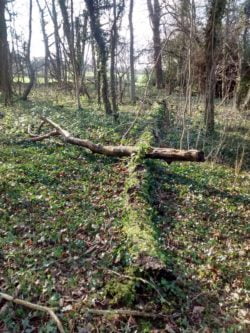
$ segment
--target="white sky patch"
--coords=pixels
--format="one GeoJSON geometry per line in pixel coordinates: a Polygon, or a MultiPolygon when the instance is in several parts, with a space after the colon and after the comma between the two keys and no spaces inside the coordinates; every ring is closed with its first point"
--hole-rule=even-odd
{"type": "MultiPolygon", "coordinates": [[[[135,47],[137,49],[141,49],[146,47],[151,40],[152,36],[151,26],[150,28],[148,13],[146,0],[134,0],[134,10],[133,17],[134,25],[135,47]]],[[[40,21],[40,16],[38,8],[35,0],[33,0],[32,40],[31,47],[31,57],[44,57],[44,47],[40,21]]],[[[15,27],[17,34],[22,36],[22,40],[27,40],[28,33],[29,13],[29,0],[18,0],[13,3],[13,9],[16,14],[15,21],[15,27]]],[[[125,0],[126,5],[126,9],[124,15],[122,29],[122,35],[125,36],[127,41],[129,41],[128,22],[128,11],[129,1],[125,0]]],[[[81,8],[82,10],[84,1],[82,0],[75,0],[74,5],[76,12],[81,8]]],[[[46,28],[50,34],[52,27],[51,21],[49,16],[45,18],[48,23],[46,28]]],[[[44,1],[40,0],[42,6],[44,1]]]]}

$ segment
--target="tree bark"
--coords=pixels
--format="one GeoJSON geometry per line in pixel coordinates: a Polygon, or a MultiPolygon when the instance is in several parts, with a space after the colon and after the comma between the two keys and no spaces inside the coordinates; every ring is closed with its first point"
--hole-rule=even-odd
{"type": "Polygon", "coordinates": [[[135,77],[134,58],[134,37],[133,18],[134,0],[130,0],[129,13],[129,17],[128,15],[129,20],[129,24],[130,40],[130,99],[132,104],[135,104],[136,100],[135,93],[135,77]]]}
{"type": "Polygon", "coordinates": [[[7,30],[5,16],[5,10],[6,0],[0,0],[0,90],[2,91],[3,95],[4,104],[7,105],[7,104],[11,104],[12,94],[11,79],[10,70],[9,53],[9,49],[7,37],[7,30]]]}
{"type": "Polygon", "coordinates": [[[249,36],[250,18],[250,0],[246,0],[244,6],[244,14],[243,32],[242,45],[240,48],[240,52],[241,62],[239,70],[239,74],[236,101],[238,109],[246,109],[250,107],[250,40],[249,36]]]}
{"type": "Polygon", "coordinates": [[[30,57],[31,42],[32,34],[32,21],[33,5],[32,0],[30,0],[29,3],[29,34],[27,46],[26,57],[26,61],[28,70],[29,78],[29,82],[25,90],[21,99],[25,101],[26,101],[35,82],[35,71],[32,65],[30,57]]]}
{"type": "MultiPolygon", "coordinates": [[[[93,152],[93,153],[116,157],[128,157],[139,152],[139,147],[135,146],[121,146],[123,145],[115,146],[111,145],[107,146],[99,144],[96,144],[88,140],[77,138],[71,135],[68,131],[63,129],[57,124],[48,118],[42,117],[41,119],[51,125],[51,127],[55,129],[50,133],[35,137],[32,135],[31,141],[41,141],[52,136],[59,136],[64,142],[86,148],[93,152]]],[[[160,159],[165,161],[169,163],[176,161],[181,161],[204,162],[205,160],[203,151],[193,150],[180,150],[169,148],[165,148],[151,147],[145,154],[145,158],[156,159],[160,159]]]]}
{"type": "Polygon", "coordinates": [[[109,98],[109,88],[107,74],[107,50],[104,35],[100,23],[99,13],[99,9],[95,1],[89,0],[84,0],[89,14],[90,20],[90,24],[93,36],[97,44],[99,53],[100,65],[99,72],[100,70],[100,76],[102,80],[102,86],[101,90],[102,94],[102,98],[104,105],[105,111],[107,115],[112,115],[113,111],[112,112],[111,104],[109,98]]]}
{"type": "Polygon", "coordinates": [[[85,12],[83,25],[80,24],[80,18],[76,16],[75,22],[73,22],[73,1],[71,1],[71,5],[70,18],[68,13],[65,0],[59,0],[59,3],[63,19],[63,23],[64,31],[67,41],[69,49],[69,56],[70,60],[73,70],[74,79],[75,95],[77,103],[78,109],[81,109],[81,104],[80,97],[81,87],[83,87],[83,91],[90,97],[87,92],[86,88],[82,79],[83,69],[83,55],[86,39],[87,31],[87,20],[88,18],[85,12]]]}
{"type": "Polygon", "coordinates": [[[214,109],[215,87],[215,80],[216,82],[215,74],[218,43],[218,34],[220,30],[222,18],[224,13],[227,0],[212,0],[209,10],[209,14],[206,28],[205,39],[205,51],[206,71],[206,75],[205,110],[205,125],[207,133],[212,133],[214,130],[214,109]]]}
{"type": "Polygon", "coordinates": [[[36,0],[38,8],[39,8],[40,16],[41,27],[43,36],[44,46],[45,53],[44,70],[44,82],[45,86],[48,86],[48,82],[49,66],[49,55],[50,57],[49,45],[48,36],[46,32],[46,27],[45,29],[46,24],[44,16],[44,8],[41,7],[39,0],[36,0]]]}
{"type": "Polygon", "coordinates": [[[58,82],[60,86],[62,82],[63,73],[62,62],[61,40],[59,34],[58,16],[57,13],[55,2],[55,0],[52,0],[51,7],[48,4],[47,0],[45,0],[48,11],[53,24],[54,31],[53,32],[54,39],[55,45],[55,59],[52,58],[50,59],[53,67],[55,80],[56,79],[58,82]]]}
{"type": "Polygon", "coordinates": [[[67,9],[65,0],[59,0],[59,4],[61,12],[63,19],[63,28],[69,50],[69,57],[73,70],[74,83],[75,93],[77,104],[78,109],[81,109],[81,105],[79,95],[79,78],[77,74],[76,63],[75,49],[74,40],[74,34],[67,9]]]}
{"type": "Polygon", "coordinates": [[[110,58],[110,84],[112,108],[114,119],[116,122],[118,119],[118,111],[116,87],[115,63],[116,57],[116,52],[118,35],[117,26],[117,18],[118,20],[117,13],[117,8],[116,0],[113,0],[112,8],[113,10],[113,22],[111,30],[111,37],[110,58]]]}
{"type": "Polygon", "coordinates": [[[150,19],[152,25],[153,37],[154,57],[154,61],[156,80],[156,85],[158,89],[161,89],[165,87],[164,78],[162,67],[161,43],[160,30],[161,11],[160,7],[159,2],[158,0],[153,0],[153,5],[151,0],[147,0],[148,7],[150,19]]]}
{"type": "Polygon", "coordinates": [[[91,41],[90,39],[91,47],[92,64],[92,68],[94,77],[94,86],[96,91],[98,91],[98,84],[97,80],[98,82],[97,73],[97,61],[96,56],[95,43],[93,38],[91,35],[91,41]]]}

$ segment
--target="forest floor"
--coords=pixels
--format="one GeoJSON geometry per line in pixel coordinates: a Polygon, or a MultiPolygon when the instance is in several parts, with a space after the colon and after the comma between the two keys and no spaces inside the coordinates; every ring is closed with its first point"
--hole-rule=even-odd
{"type": "MultiPolygon", "coordinates": [[[[34,91],[30,102],[17,102],[14,106],[3,109],[6,115],[0,122],[0,290],[31,302],[52,307],[60,318],[67,332],[207,332],[248,332],[250,323],[249,312],[249,291],[250,285],[248,260],[249,246],[248,240],[250,211],[249,140],[250,121],[239,121],[239,116],[229,110],[225,124],[225,110],[217,109],[218,123],[214,137],[206,138],[200,128],[202,116],[198,105],[184,135],[178,121],[178,105],[174,100],[169,102],[171,126],[164,128],[164,118],[159,119],[162,132],[157,140],[160,145],[179,148],[181,135],[184,148],[204,148],[208,160],[204,163],[173,163],[169,165],[161,161],[143,161],[146,172],[141,177],[142,188],[137,209],[148,220],[146,230],[154,230],[145,242],[154,242],[164,255],[169,274],[149,274],[140,267],[135,272],[132,261],[130,233],[134,237],[135,229],[129,230],[127,200],[130,171],[127,159],[110,158],[93,154],[83,149],[64,144],[56,138],[38,143],[23,141],[28,138],[27,129],[28,124],[39,125],[39,115],[46,115],[76,136],[107,144],[117,144],[121,142],[121,137],[135,117],[134,106],[121,107],[120,124],[114,124],[111,118],[107,118],[95,103],[85,103],[82,111],[75,110],[71,97],[66,94],[54,95],[51,91],[34,91]],[[90,311],[104,309],[138,311],[148,316],[112,312],[107,315],[98,315],[90,311]]],[[[1,310],[5,302],[0,300],[0,332],[56,332],[56,326],[46,314],[29,310],[19,305],[10,304],[2,315],[1,310]]],[[[149,111],[145,111],[123,143],[135,144],[152,118],[149,111]]],[[[134,214],[134,222],[141,217],[134,214]]]]}

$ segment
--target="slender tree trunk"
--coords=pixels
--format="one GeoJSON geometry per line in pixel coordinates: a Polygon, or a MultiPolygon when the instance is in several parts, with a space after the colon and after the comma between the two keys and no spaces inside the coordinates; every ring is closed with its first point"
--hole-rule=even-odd
{"type": "Polygon", "coordinates": [[[125,88],[125,85],[123,83],[123,79],[125,75],[125,73],[120,73],[119,76],[119,103],[122,104],[123,102],[123,96],[125,88]]]}
{"type": "Polygon", "coordinates": [[[227,52],[227,48],[229,33],[229,24],[230,26],[229,13],[230,9],[229,4],[228,5],[225,12],[226,12],[225,26],[224,31],[223,39],[222,52],[222,64],[221,83],[221,96],[222,100],[225,100],[227,98],[228,88],[229,88],[228,85],[229,84],[227,76],[227,57],[228,53],[227,52]]]}
{"type": "Polygon", "coordinates": [[[92,35],[91,37],[91,42],[90,40],[91,46],[92,63],[92,67],[94,78],[94,88],[96,92],[97,96],[97,99],[99,106],[101,103],[100,89],[99,87],[100,81],[98,67],[98,60],[96,50],[95,40],[94,39],[92,35]]]}
{"type": "Polygon", "coordinates": [[[59,4],[61,11],[63,19],[63,23],[64,31],[68,45],[69,49],[69,56],[70,60],[73,70],[75,94],[76,99],[77,103],[77,108],[81,110],[80,91],[80,86],[81,78],[79,73],[77,61],[76,57],[76,53],[74,40],[73,19],[73,3],[71,0],[71,4],[70,19],[68,14],[66,5],[65,0],[59,0],[59,4]]]}
{"type": "MultiPolygon", "coordinates": [[[[80,95],[81,87],[81,77],[83,61],[83,56],[81,48],[81,41],[82,35],[81,37],[80,21],[79,17],[76,17],[75,22],[75,43],[73,39],[73,44],[75,48],[74,70],[75,82],[75,93],[77,101],[78,109],[81,109],[80,95]]],[[[71,28],[73,32],[74,26],[72,19],[73,21],[73,9],[71,6],[71,28]]],[[[72,33],[72,36],[74,36],[74,33],[72,33]]]]}
{"type": "Polygon", "coordinates": [[[214,108],[215,86],[215,78],[216,60],[216,56],[218,44],[218,34],[220,30],[221,26],[221,21],[224,13],[227,0],[212,0],[209,10],[208,20],[207,22],[205,40],[206,40],[205,47],[206,73],[206,84],[205,107],[205,125],[207,133],[212,133],[214,130],[214,108]]]}
{"type": "Polygon", "coordinates": [[[180,33],[179,60],[179,78],[178,83],[180,88],[180,92],[187,93],[188,70],[189,54],[189,50],[190,50],[188,42],[190,42],[190,37],[188,41],[187,36],[187,35],[184,30],[189,28],[189,22],[188,17],[190,13],[190,1],[184,0],[180,0],[180,13],[179,11],[180,19],[180,25],[183,31],[180,33]]]}
{"type": "Polygon", "coordinates": [[[102,94],[102,98],[104,105],[105,111],[107,115],[111,115],[113,113],[112,110],[109,98],[109,88],[107,74],[107,52],[106,45],[102,28],[101,27],[99,19],[98,10],[99,9],[92,0],[85,0],[85,3],[89,14],[90,20],[90,24],[93,36],[94,37],[98,47],[100,63],[99,73],[102,80],[102,86],[101,90],[102,94]]]}
{"type": "Polygon", "coordinates": [[[32,0],[30,0],[29,3],[29,34],[27,46],[26,57],[26,61],[28,70],[29,78],[29,82],[25,90],[21,99],[26,101],[35,82],[35,71],[32,65],[30,57],[31,42],[32,34],[32,18],[33,8],[33,4],[32,0]]]}
{"type": "Polygon", "coordinates": [[[6,1],[4,0],[0,0],[0,90],[2,91],[3,95],[4,104],[6,105],[11,104],[12,94],[11,80],[10,69],[9,52],[9,48],[7,38],[7,30],[5,16],[5,9],[6,1]]]}
{"type": "Polygon", "coordinates": [[[188,109],[188,112],[190,116],[192,112],[192,100],[193,72],[192,68],[193,48],[193,43],[194,27],[195,21],[194,23],[195,13],[195,5],[194,0],[191,0],[191,2],[189,8],[189,14],[190,28],[188,46],[188,55],[187,53],[188,59],[188,66],[186,88],[186,99],[185,114],[188,109]]]}
{"type": "Polygon", "coordinates": [[[107,74],[107,60],[106,55],[102,54],[101,53],[100,60],[100,76],[102,79],[102,84],[101,89],[102,97],[105,109],[106,114],[109,115],[113,114],[108,94],[109,88],[107,74]]]}
{"type": "Polygon", "coordinates": [[[158,89],[163,89],[165,84],[163,72],[162,65],[161,46],[160,29],[161,12],[159,2],[158,0],[153,0],[153,6],[152,4],[152,0],[147,0],[148,7],[150,19],[152,25],[153,37],[154,57],[154,61],[156,80],[156,85],[158,89]]]}
{"type": "Polygon", "coordinates": [[[44,82],[45,86],[48,86],[48,82],[49,64],[49,59],[50,53],[49,48],[48,35],[47,35],[45,26],[46,24],[44,16],[44,10],[41,6],[39,0],[36,0],[38,8],[39,8],[40,16],[41,26],[43,37],[45,53],[44,72],[44,82]]]}
{"type": "Polygon", "coordinates": [[[54,30],[55,49],[56,53],[56,75],[58,83],[61,84],[62,80],[62,54],[60,44],[60,40],[58,22],[57,13],[55,4],[55,0],[52,0],[52,12],[50,15],[52,19],[54,30]]]}
{"type": "Polygon", "coordinates": [[[97,61],[96,56],[95,43],[93,38],[91,38],[91,45],[92,61],[92,65],[94,78],[94,82],[95,90],[98,91],[98,84],[97,80],[98,82],[97,73],[97,61]]]}
{"type": "Polygon", "coordinates": [[[117,103],[116,84],[115,66],[116,52],[118,35],[117,28],[117,13],[116,9],[117,3],[116,5],[116,0],[113,0],[113,23],[111,31],[111,38],[110,59],[110,84],[112,108],[113,112],[114,120],[118,120],[118,108],[117,103]]]}
{"type": "Polygon", "coordinates": [[[136,98],[135,93],[136,95],[135,86],[135,75],[134,56],[134,37],[133,18],[134,0],[130,0],[129,13],[129,22],[130,42],[130,99],[132,104],[135,104],[136,100],[136,98]]]}
{"type": "Polygon", "coordinates": [[[244,5],[244,9],[245,15],[244,14],[243,36],[242,41],[240,47],[240,52],[239,52],[241,60],[239,71],[238,87],[237,92],[236,99],[237,107],[240,109],[246,109],[250,107],[250,40],[249,36],[250,18],[250,0],[246,0],[244,5]]]}
{"type": "Polygon", "coordinates": [[[86,42],[88,37],[87,32],[88,34],[88,15],[87,11],[84,11],[83,16],[83,23],[82,32],[79,36],[79,43],[80,47],[78,51],[77,52],[77,61],[80,65],[80,75],[81,77],[80,88],[83,92],[83,94],[87,96],[88,100],[92,100],[86,86],[85,81],[86,68],[85,57],[86,42]]]}
{"type": "Polygon", "coordinates": [[[101,105],[101,68],[100,70],[101,65],[100,61],[100,57],[98,54],[97,63],[97,95],[98,105],[101,105]]]}

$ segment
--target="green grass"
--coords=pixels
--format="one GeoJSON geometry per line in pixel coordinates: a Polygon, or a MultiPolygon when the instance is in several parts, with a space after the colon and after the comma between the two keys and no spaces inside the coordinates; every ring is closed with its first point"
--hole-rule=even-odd
{"type": "MultiPolygon", "coordinates": [[[[70,108],[66,110],[59,110],[39,104],[24,103],[6,110],[6,116],[1,122],[0,188],[1,195],[0,214],[0,227],[1,233],[0,246],[4,256],[3,276],[1,282],[1,287],[11,294],[15,293],[16,286],[19,285],[22,297],[35,302],[58,306],[59,299],[66,305],[73,302],[72,294],[77,294],[73,301],[81,300],[84,296],[89,296],[103,281],[94,277],[97,273],[96,269],[111,263],[114,258],[113,251],[120,240],[117,224],[121,208],[121,202],[119,195],[123,188],[124,176],[122,170],[122,162],[118,165],[116,160],[94,155],[74,147],[60,145],[53,141],[41,143],[29,143],[20,141],[27,137],[26,130],[29,122],[39,122],[39,113],[49,114],[64,126],[85,137],[98,139],[107,128],[112,129],[111,121],[106,119],[99,110],[95,117],[100,120],[92,127],[91,115],[89,111],[82,115],[70,108]],[[93,248],[94,262],[85,252],[93,248]],[[104,121],[104,127],[100,127],[101,117],[104,121]]],[[[6,320],[17,331],[21,330],[20,322],[24,309],[22,313],[13,315],[14,321],[6,320]]],[[[110,135],[110,140],[115,140],[115,136],[110,135]]]]}
{"type": "Polygon", "coordinates": [[[249,247],[248,240],[249,228],[250,200],[249,191],[250,179],[249,175],[243,173],[236,178],[233,170],[220,166],[207,163],[201,165],[189,164],[173,164],[167,169],[163,163],[155,162],[151,170],[156,177],[152,191],[152,198],[159,198],[152,203],[159,213],[155,221],[162,232],[161,237],[167,251],[171,251],[173,264],[179,279],[178,284],[181,288],[184,298],[179,298],[179,307],[182,314],[176,324],[189,332],[207,327],[214,332],[243,332],[247,332],[247,318],[246,305],[248,301],[248,274],[249,268],[247,263],[249,247]],[[195,314],[196,306],[201,306],[202,313],[195,314]]]}
{"type": "Polygon", "coordinates": [[[203,124],[204,124],[204,103],[193,100],[192,111],[192,116],[186,115],[186,125],[184,131],[182,121],[184,102],[183,98],[173,96],[168,98],[168,104],[171,120],[171,125],[166,131],[161,143],[169,147],[180,147],[180,142],[182,137],[182,143],[181,147],[184,149],[190,149],[190,148],[203,150],[208,160],[236,170],[243,171],[249,171],[250,161],[250,121],[245,114],[233,109],[233,105],[219,106],[218,100],[215,115],[215,130],[212,136],[206,136],[203,124]],[[240,162],[242,158],[242,163],[240,162]]]}
{"type": "MultiPolygon", "coordinates": [[[[143,188],[143,204],[148,210],[151,225],[158,231],[152,238],[167,256],[170,267],[177,277],[173,282],[162,276],[145,285],[136,280],[134,269],[126,260],[131,249],[131,239],[128,239],[123,226],[125,185],[128,181],[128,159],[121,160],[92,154],[85,150],[64,144],[56,139],[52,139],[38,143],[25,142],[28,124],[39,125],[39,115],[46,115],[77,136],[108,144],[117,144],[135,116],[136,108],[126,105],[121,107],[120,124],[114,124],[112,118],[105,117],[103,111],[94,102],[88,103],[83,99],[83,111],[76,110],[71,96],[61,92],[41,88],[33,91],[30,102],[16,102],[13,107],[5,108],[6,117],[0,121],[0,289],[11,294],[18,292],[18,297],[37,303],[55,307],[68,332],[76,332],[82,327],[87,327],[90,331],[96,328],[104,332],[149,332],[153,329],[163,329],[168,324],[175,332],[247,332],[246,305],[248,301],[249,279],[247,275],[247,253],[249,249],[246,236],[249,231],[249,185],[247,143],[247,122],[244,127],[234,126],[227,131],[227,138],[215,158],[203,164],[179,163],[167,164],[159,161],[147,162],[147,172],[143,176],[147,186],[143,188]],[[125,306],[132,309],[164,313],[170,316],[168,321],[136,318],[128,322],[128,318],[90,316],[83,312],[85,306],[103,309],[125,306]],[[239,143],[245,144],[245,157],[240,171],[234,167],[239,143]],[[167,301],[162,303],[152,284],[167,301]]],[[[54,323],[46,316],[12,304],[0,321],[0,331],[5,326],[11,332],[31,332],[39,327],[39,332],[55,332],[54,323]]],[[[178,147],[181,130],[176,120],[176,115],[172,109],[173,127],[162,133],[161,144],[178,147]]],[[[134,145],[152,119],[147,112],[138,122],[124,143],[134,145]]],[[[215,136],[209,139],[202,135],[200,143],[208,154],[218,146],[224,127],[218,123],[215,136]]],[[[195,145],[197,137],[197,123],[201,122],[198,110],[190,124],[190,147],[195,145]]],[[[138,209],[134,222],[140,221],[143,228],[143,217],[138,209]]]]}

